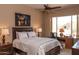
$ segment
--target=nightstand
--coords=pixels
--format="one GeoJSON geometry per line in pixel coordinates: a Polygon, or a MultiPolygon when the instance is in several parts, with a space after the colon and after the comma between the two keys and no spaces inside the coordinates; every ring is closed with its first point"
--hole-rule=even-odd
{"type": "Polygon", "coordinates": [[[0,45],[0,55],[12,55],[12,44],[10,43],[8,44],[0,45]]]}

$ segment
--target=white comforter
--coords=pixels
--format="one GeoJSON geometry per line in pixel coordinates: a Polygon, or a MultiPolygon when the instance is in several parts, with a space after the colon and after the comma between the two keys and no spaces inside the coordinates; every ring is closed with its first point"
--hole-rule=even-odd
{"type": "Polygon", "coordinates": [[[25,52],[27,52],[28,55],[38,55],[36,54],[41,55],[45,55],[45,51],[46,52],[57,46],[60,46],[62,49],[61,45],[58,40],[50,38],[42,38],[38,37],[34,37],[32,38],[25,39],[19,40],[20,39],[15,39],[13,43],[13,47],[15,47],[25,52]]]}

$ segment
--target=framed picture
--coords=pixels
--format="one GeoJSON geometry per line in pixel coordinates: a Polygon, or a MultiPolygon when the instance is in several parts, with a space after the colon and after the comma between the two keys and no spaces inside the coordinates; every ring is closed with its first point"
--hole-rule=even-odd
{"type": "Polygon", "coordinates": [[[19,13],[15,13],[15,26],[30,26],[30,15],[23,14],[19,13]]]}

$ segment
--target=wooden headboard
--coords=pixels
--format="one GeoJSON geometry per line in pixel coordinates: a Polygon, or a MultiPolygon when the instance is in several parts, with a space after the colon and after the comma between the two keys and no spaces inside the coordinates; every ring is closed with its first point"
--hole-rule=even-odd
{"type": "Polygon", "coordinates": [[[21,32],[25,31],[28,32],[33,31],[33,28],[31,27],[22,27],[24,28],[18,27],[13,27],[12,30],[12,34],[13,40],[16,39],[16,32],[21,32]]]}

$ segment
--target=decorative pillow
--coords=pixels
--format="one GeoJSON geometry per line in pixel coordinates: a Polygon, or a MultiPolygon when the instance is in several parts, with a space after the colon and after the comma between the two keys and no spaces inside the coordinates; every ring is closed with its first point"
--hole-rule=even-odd
{"type": "Polygon", "coordinates": [[[28,38],[27,33],[28,32],[16,32],[16,38],[18,39],[22,39],[20,40],[24,39],[27,39],[28,38]]]}
{"type": "Polygon", "coordinates": [[[27,32],[29,38],[30,37],[37,37],[37,34],[34,32],[27,32]]]}
{"type": "Polygon", "coordinates": [[[16,32],[16,39],[19,39],[19,32],[16,32]]]}

